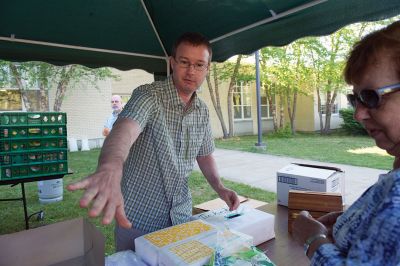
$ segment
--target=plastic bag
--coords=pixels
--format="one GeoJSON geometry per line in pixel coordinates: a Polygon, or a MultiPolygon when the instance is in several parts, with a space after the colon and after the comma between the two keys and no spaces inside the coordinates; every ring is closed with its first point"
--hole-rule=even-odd
{"type": "Polygon", "coordinates": [[[220,231],[217,232],[217,237],[216,250],[220,251],[222,257],[226,257],[238,252],[242,251],[247,250],[251,247],[252,243],[252,238],[244,234],[242,234],[238,232],[234,232],[230,230],[226,227],[224,230],[220,231]]]}
{"type": "Polygon", "coordinates": [[[246,250],[241,251],[226,257],[222,257],[220,251],[216,250],[212,256],[209,262],[206,266],[273,266],[275,265],[263,252],[253,246],[246,250]]]}
{"type": "Polygon", "coordinates": [[[118,252],[106,257],[105,260],[105,266],[146,266],[146,265],[136,254],[136,253],[131,250],[125,250],[127,251],[122,251],[118,252]]]}

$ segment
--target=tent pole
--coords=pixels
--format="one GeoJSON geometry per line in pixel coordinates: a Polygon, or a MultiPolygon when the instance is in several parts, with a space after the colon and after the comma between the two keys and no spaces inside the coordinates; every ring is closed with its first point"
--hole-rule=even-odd
{"type": "Polygon", "coordinates": [[[162,49],[166,57],[168,57],[168,54],[164,46],[163,42],[162,42],[158,32],[150,15],[148,11],[147,7],[143,0],[141,0],[142,5],[149,21],[157,38],[162,49]]]}
{"type": "Polygon", "coordinates": [[[315,0],[308,3],[299,6],[288,10],[283,12],[259,21],[257,22],[241,28],[218,37],[211,40],[210,39],[210,43],[214,43],[221,40],[244,31],[254,28],[260,25],[266,24],[279,19],[290,15],[301,11],[314,6],[329,1],[327,0],[315,0]]]}
{"type": "Polygon", "coordinates": [[[165,56],[158,56],[146,54],[128,52],[115,50],[97,48],[80,46],[72,45],[68,45],[56,43],[39,41],[24,39],[16,38],[13,36],[10,37],[0,37],[0,41],[5,41],[21,43],[39,45],[54,47],[65,48],[79,50],[96,52],[100,52],[112,54],[118,54],[122,55],[135,56],[147,58],[161,59],[165,59],[165,56]]]}

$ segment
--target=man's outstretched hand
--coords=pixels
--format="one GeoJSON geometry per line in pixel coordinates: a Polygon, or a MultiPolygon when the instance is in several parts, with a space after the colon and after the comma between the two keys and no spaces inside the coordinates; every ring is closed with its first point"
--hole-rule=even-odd
{"type": "Polygon", "coordinates": [[[88,215],[91,217],[96,217],[100,215],[103,215],[102,223],[106,225],[111,223],[114,218],[119,225],[124,228],[131,228],[132,226],[131,222],[127,219],[124,209],[124,203],[121,191],[120,182],[121,171],[112,171],[100,170],[80,181],[67,186],[68,191],[73,191],[82,189],[86,190],[80,200],[80,207],[85,208],[89,208],[88,215]]]}

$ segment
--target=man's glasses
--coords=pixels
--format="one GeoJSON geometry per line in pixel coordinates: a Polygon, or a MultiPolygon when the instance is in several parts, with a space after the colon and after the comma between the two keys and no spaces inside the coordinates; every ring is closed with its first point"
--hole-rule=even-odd
{"type": "Polygon", "coordinates": [[[394,92],[400,90],[400,83],[396,84],[395,84],[376,89],[377,90],[366,89],[362,90],[357,94],[348,94],[347,97],[348,101],[349,101],[353,108],[355,108],[357,104],[357,102],[362,104],[366,107],[370,109],[376,108],[380,106],[382,96],[386,94],[394,92]]]}
{"type": "Polygon", "coordinates": [[[193,66],[195,70],[201,72],[199,71],[204,71],[208,68],[208,64],[204,63],[195,63],[193,64],[188,61],[189,60],[182,59],[178,59],[178,60],[174,58],[174,59],[178,64],[181,68],[191,68],[189,67],[193,66]]]}

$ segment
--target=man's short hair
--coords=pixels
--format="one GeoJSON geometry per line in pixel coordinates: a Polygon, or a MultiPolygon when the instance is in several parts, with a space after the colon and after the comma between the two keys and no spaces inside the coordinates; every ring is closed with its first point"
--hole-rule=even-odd
{"type": "Polygon", "coordinates": [[[111,100],[115,100],[113,101],[117,100],[121,102],[122,102],[122,99],[120,95],[112,95],[111,100]]]}
{"type": "Polygon", "coordinates": [[[348,84],[358,84],[363,76],[364,76],[367,69],[378,61],[382,55],[386,54],[390,59],[396,71],[399,78],[400,78],[400,21],[397,21],[384,28],[367,35],[354,45],[354,47],[349,56],[344,72],[344,78],[348,84]]]}
{"type": "Polygon", "coordinates": [[[207,47],[209,54],[209,61],[211,61],[212,54],[212,50],[211,45],[209,41],[206,37],[199,33],[193,32],[187,32],[183,34],[174,42],[171,53],[172,57],[174,57],[175,59],[177,47],[182,43],[188,43],[194,46],[199,46],[203,45],[207,47]]]}

